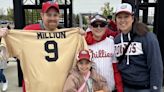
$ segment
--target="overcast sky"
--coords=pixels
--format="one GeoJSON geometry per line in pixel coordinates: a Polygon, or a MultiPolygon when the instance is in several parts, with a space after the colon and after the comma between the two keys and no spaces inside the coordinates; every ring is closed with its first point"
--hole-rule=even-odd
{"type": "MultiPolygon", "coordinates": [[[[114,6],[114,10],[116,8],[117,4],[121,3],[121,0],[73,0],[73,12],[77,14],[78,13],[94,13],[96,12],[101,13],[101,11],[100,11],[102,6],[105,4],[103,3],[110,2],[110,4],[113,8],[114,6]]],[[[13,0],[0,0],[1,1],[0,6],[1,9],[2,7],[5,11],[8,7],[13,8],[13,0]]],[[[152,8],[149,13],[149,15],[153,15],[154,11],[153,13],[152,8]]],[[[35,1],[36,0],[31,0],[31,1],[35,1]]],[[[28,4],[28,1],[30,1],[30,0],[28,0],[27,1],[28,4]]],[[[155,0],[151,0],[149,1],[153,1],[155,0]]],[[[25,2],[26,0],[24,0],[25,2]]]]}
{"type": "Polygon", "coordinates": [[[117,5],[117,4],[121,3],[121,0],[74,0],[73,5],[74,3],[74,7],[73,8],[75,13],[88,13],[101,12],[100,9],[101,11],[101,7],[103,7],[104,3],[109,2],[110,2],[110,5],[115,8],[117,5]]]}
{"type": "MultiPolygon", "coordinates": [[[[121,0],[73,0],[73,12],[77,14],[78,13],[89,13],[100,12],[101,7],[105,4],[103,3],[110,2],[111,4],[111,6],[115,8],[114,6],[116,6],[119,2],[120,4],[121,0]]],[[[2,8],[6,10],[8,7],[13,8],[13,0],[0,0],[1,1],[0,6],[0,8],[2,8]]],[[[35,1],[36,0],[32,0],[31,1],[35,1]]],[[[26,1],[30,1],[30,0],[28,0],[26,1]]]]}

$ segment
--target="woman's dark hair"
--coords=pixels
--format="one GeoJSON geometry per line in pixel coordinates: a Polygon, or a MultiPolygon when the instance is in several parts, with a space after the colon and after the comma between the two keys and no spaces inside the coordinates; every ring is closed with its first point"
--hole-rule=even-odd
{"type": "Polygon", "coordinates": [[[149,30],[146,24],[139,22],[135,16],[134,19],[133,25],[132,23],[134,33],[136,33],[138,35],[142,36],[146,34],[149,30]]]}

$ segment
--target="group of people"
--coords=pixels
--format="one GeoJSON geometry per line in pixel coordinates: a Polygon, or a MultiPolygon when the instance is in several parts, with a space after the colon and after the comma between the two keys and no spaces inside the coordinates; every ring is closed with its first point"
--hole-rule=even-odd
{"type": "MultiPolygon", "coordinates": [[[[115,17],[115,22],[117,26],[118,33],[114,33],[109,30],[107,18],[102,15],[98,14],[95,15],[91,18],[89,26],[91,30],[85,33],[79,29],[79,34],[86,37],[85,38],[88,47],[78,50],[74,55],[76,59],[75,65],[73,64],[65,80],[63,87],[63,92],[162,92],[163,68],[162,59],[159,46],[158,41],[155,35],[151,32],[150,32],[146,25],[137,21],[134,15],[134,13],[131,5],[127,3],[122,3],[116,8],[115,17]]],[[[34,24],[26,26],[23,30],[45,30],[53,32],[57,30],[57,28],[59,21],[59,17],[60,13],[58,3],[48,1],[42,4],[42,9],[41,16],[43,21],[38,24],[34,24]]],[[[0,36],[4,38],[11,33],[6,29],[0,29],[0,36]]],[[[25,92],[25,85],[30,84],[25,81],[24,92],[25,92]]],[[[55,50],[56,49],[51,49],[47,51],[55,50]]],[[[21,66],[25,68],[25,65],[21,66]]],[[[54,67],[58,67],[55,64],[54,67]]],[[[45,89],[41,91],[47,91],[45,89]]],[[[66,68],[65,66],[61,68],[66,68]]],[[[30,82],[31,80],[27,81],[30,82]]]]}

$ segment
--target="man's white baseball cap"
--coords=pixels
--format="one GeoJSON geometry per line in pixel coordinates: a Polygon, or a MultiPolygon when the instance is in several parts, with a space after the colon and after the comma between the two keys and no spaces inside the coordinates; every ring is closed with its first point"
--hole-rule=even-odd
{"type": "Polygon", "coordinates": [[[104,15],[97,14],[93,16],[90,21],[90,24],[92,24],[98,21],[106,23],[107,21],[106,17],[102,16],[104,15]]]}
{"type": "Polygon", "coordinates": [[[122,12],[128,13],[129,14],[133,14],[132,6],[128,3],[121,3],[123,4],[119,4],[116,9],[116,14],[115,12],[116,15],[122,12]]]}

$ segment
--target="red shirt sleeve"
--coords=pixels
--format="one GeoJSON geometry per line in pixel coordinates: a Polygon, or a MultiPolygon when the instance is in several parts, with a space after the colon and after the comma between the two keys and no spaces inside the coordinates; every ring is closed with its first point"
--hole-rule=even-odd
{"type": "Polygon", "coordinates": [[[114,77],[116,87],[117,91],[118,92],[123,92],[123,87],[122,78],[120,73],[117,67],[117,63],[113,63],[114,77]]]}
{"type": "Polygon", "coordinates": [[[28,25],[23,28],[25,30],[42,30],[39,24],[30,24],[32,25],[28,25]]]}

